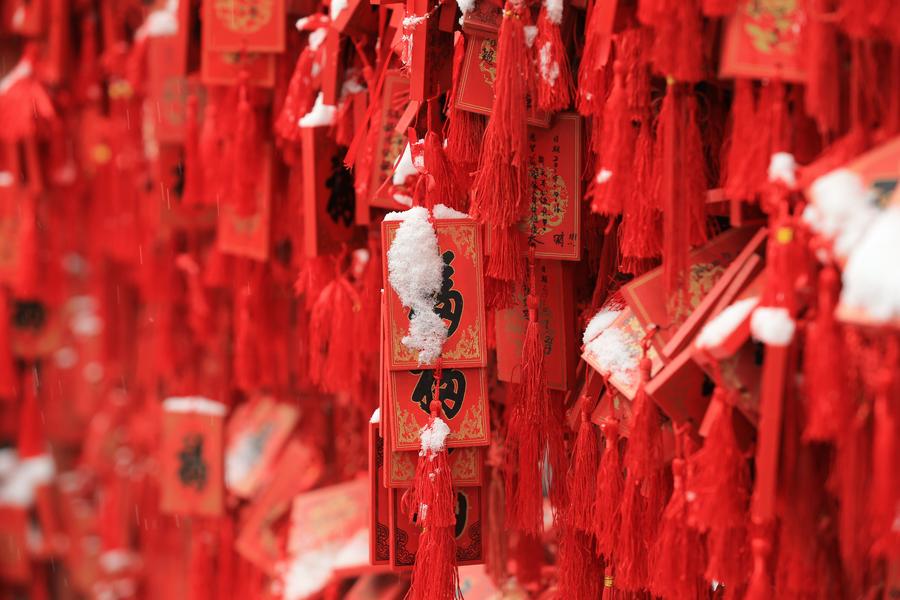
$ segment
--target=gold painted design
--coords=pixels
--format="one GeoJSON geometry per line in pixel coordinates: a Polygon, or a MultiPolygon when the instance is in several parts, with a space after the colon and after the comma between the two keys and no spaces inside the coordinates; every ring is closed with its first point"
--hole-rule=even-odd
{"type": "Polygon", "coordinates": [[[797,9],[797,0],[757,0],[745,2],[744,11],[748,18],[744,26],[744,31],[748,36],[755,50],[765,54],[779,53],[792,54],[796,52],[799,37],[795,27],[795,17],[797,9]]]}
{"type": "Polygon", "coordinates": [[[398,421],[398,443],[403,444],[416,444],[419,440],[420,428],[413,415],[409,410],[399,408],[397,417],[398,421]]]}
{"type": "Polygon", "coordinates": [[[391,459],[391,482],[409,482],[413,481],[415,474],[415,463],[413,459],[414,453],[399,451],[393,451],[391,459]]]}
{"type": "Polygon", "coordinates": [[[216,17],[225,27],[232,31],[242,33],[254,33],[268,24],[272,17],[273,0],[216,0],[214,7],[216,17]]]}
{"type": "Polygon", "coordinates": [[[455,460],[452,466],[451,477],[454,482],[473,482],[477,477],[477,463],[476,459],[479,454],[477,450],[469,448],[455,450],[455,460]]]}
{"type": "Polygon", "coordinates": [[[560,226],[563,222],[569,202],[568,191],[565,180],[551,167],[532,162],[529,169],[532,191],[531,206],[524,220],[518,225],[522,231],[535,236],[545,235],[560,226]]]}
{"type": "Polygon", "coordinates": [[[483,39],[478,55],[479,63],[479,69],[483,76],[486,84],[492,88],[496,79],[497,73],[497,64],[496,59],[497,43],[497,39],[483,39]]]}
{"type": "Polygon", "coordinates": [[[450,237],[456,245],[458,249],[462,251],[466,258],[474,262],[478,260],[476,249],[476,225],[470,225],[468,226],[454,226],[449,229],[450,237]]]}
{"type": "Polygon", "coordinates": [[[486,436],[484,428],[483,410],[480,403],[473,403],[467,411],[463,421],[458,431],[450,433],[449,438],[452,440],[476,440],[485,439],[486,436]]]}

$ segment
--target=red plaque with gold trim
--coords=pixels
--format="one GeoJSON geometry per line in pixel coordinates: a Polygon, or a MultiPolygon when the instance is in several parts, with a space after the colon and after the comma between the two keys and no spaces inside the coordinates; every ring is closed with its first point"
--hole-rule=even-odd
{"type": "Polygon", "coordinates": [[[203,0],[203,44],[205,50],[217,52],[268,52],[279,53],[285,50],[285,29],[286,13],[285,0],[203,0]]]}

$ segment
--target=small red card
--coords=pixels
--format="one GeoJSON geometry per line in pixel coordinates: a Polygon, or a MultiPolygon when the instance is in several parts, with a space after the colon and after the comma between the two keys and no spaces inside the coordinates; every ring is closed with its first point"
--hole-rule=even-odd
{"type": "MultiPolygon", "coordinates": [[[[574,338],[574,318],[571,271],[560,261],[541,260],[536,262],[536,275],[540,305],[538,316],[544,341],[545,359],[544,365],[548,386],[552,389],[564,391],[568,390],[574,378],[576,355],[572,350],[574,338]]],[[[498,379],[518,384],[520,378],[521,351],[528,322],[527,290],[523,288],[518,295],[515,307],[497,311],[495,320],[498,379]]]]}
{"type": "Polygon", "coordinates": [[[164,36],[152,36],[147,39],[147,102],[153,109],[148,113],[156,117],[154,129],[157,140],[163,143],[181,143],[184,139],[185,105],[189,93],[204,94],[204,88],[195,80],[189,81],[187,76],[189,16],[189,2],[180,2],[177,13],[178,27],[174,35],[164,36]]]}
{"type": "Polygon", "coordinates": [[[343,151],[335,144],[326,127],[302,128],[302,143],[303,221],[303,237],[305,254],[309,257],[317,256],[338,250],[344,244],[350,241],[359,230],[355,227],[354,212],[355,193],[352,174],[343,166],[343,151]]]}
{"type": "Polygon", "coordinates": [[[581,188],[582,182],[581,117],[573,112],[556,115],[551,129],[530,128],[528,136],[530,153],[529,174],[531,181],[531,200],[519,228],[526,234],[529,246],[535,246],[535,257],[578,261],[581,255],[581,188]]]}
{"type": "Polygon", "coordinates": [[[279,53],[285,50],[285,29],[286,13],[285,0],[203,0],[203,44],[204,50],[216,52],[266,52],[279,53]]]}
{"type": "MultiPolygon", "coordinates": [[[[484,369],[459,369],[443,367],[439,396],[442,408],[442,417],[449,427],[451,432],[447,439],[447,446],[457,448],[488,445],[490,441],[490,430],[487,387],[487,378],[484,369]]],[[[391,447],[395,450],[418,451],[420,447],[420,431],[430,420],[429,405],[433,398],[434,371],[429,369],[412,371],[393,371],[390,376],[390,433],[391,447]]]]}
{"type": "Polygon", "coordinates": [[[741,78],[764,79],[776,78],[785,81],[804,82],[803,58],[800,54],[800,43],[806,15],[800,2],[761,2],[757,0],[742,0],[734,16],[730,18],[726,30],[719,76],[726,78],[737,77],[741,78]]]}
{"type": "Polygon", "coordinates": [[[254,213],[244,216],[238,215],[233,204],[226,202],[220,204],[218,208],[218,248],[220,252],[250,258],[264,263],[269,257],[272,180],[272,149],[266,145],[259,162],[257,185],[256,189],[257,209],[254,213]]]}
{"type": "Polygon", "coordinates": [[[161,508],[164,513],[213,517],[221,516],[223,508],[223,422],[226,411],[225,405],[202,397],[167,398],[164,402],[161,448],[162,489],[161,508]]]}
{"type": "Polygon", "coordinates": [[[286,446],[274,468],[270,484],[262,490],[249,506],[234,547],[242,556],[272,576],[276,575],[276,565],[281,556],[280,541],[272,526],[290,510],[293,497],[315,485],[322,473],[322,461],[311,448],[298,440],[293,438],[286,446]]]}
{"type": "MultiPolygon", "coordinates": [[[[473,447],[464,448],[448,448],[448,460],[451,471],[451,479],[455,487],[481,486],[483,479],[483,457],[481,448],[473,447]]],[[[418,457],[418,451],[402,451],[394,450],[387,453],[385,464],[385,476],[388,487],[402,488],[413,486],[418,457]]]]}
{"type": "Polygon", "coordinates": [[[395,163],[404,150],[407,142],[406,135],[395,130],[409,102],[409,89],[408,80],[398,69],[386,72],[382,90],[382,103],[380,113],[373,121],[372,126],[375,130],[374,143],[371,148],[371,176],[368,186],[369,205],[394,210],[402,210],[406,208],[395,201],[387,186],[382,189],[382,184],[392,175],[395,163]]]}
{"type": "MultiPolygon", "coordinates": [[[[434,219],[434,225],[440,251],[444,261],[444,283],[434,308],[448,325],[448,334],[441,357],[443,368],[483,367],[486,363],[487,355],[482,269],[483,259],[480,225],[470,219],[434,219]]],[[[382,225],[383,255],[388,317],[389,366],[390,370],[405,370],[431,367],[435,365],[418,365],[418,353],[407,348],[401,341],[409,329],[409,311],[404,307],[388,281],[387,253],[395,237],[401,221],[385,221],[382,225]]]]}
{"type": "MultiPolygon", "coordinates": [[[[474,33],[466,38],[466,49],[456,96],[456,108],[486,115],[491,114],[494,92],[494,83],[497,73],[496,55],[497,47],[496,35],[484,33],[474,33]]],[[[550,113],[539,111],[536,107],[528,106],[528,124],[546,128],[550,123],[550,113]]]]}
{"type": "Polygon", "coordinates": [[[654,346],[661,351],[663,347],[725,274],[729,266],[747,245],[756,233],[753,227],[728,230],[690,254],[689,282],[686,293],[681,294],[681,299],[670,316],[662,267],[656,268],[633,280],[621,288],[624,298],[645,329],[653,325],[660,327],[653,337],[654,346]]]}
{"type": "MultiPolygon", "coordinates": [[[[610,325],[599,335],[584,346],[582,358],[589,366],[602,375],[608,376],[611,384],[624,396],[629,400],[633,400],[640,381],[640,372],[639,365],[642,354],[641,342],[647,333],[630,308],[624,307],[610,325]]],[[[656,350],[651,346],[647,352],[652,364],[651,375],[656,373],[662,368],[662,361],[656,350]]]]}
{"type": "Polygon", "coordinates": [[[238,84],[241,71],[246,69],[248,76],[248,83],[255,86],[271,88],[275,82],[275,67],[276,63],[275,54],[224,52],[214,52],[205,49],[201,55],[201,82],[207,85],[222,85],[229,86],[238,84]]]}
{"type": "Polygon", "coordinates": [[[385,440],[379,433],[379,424],[370,422],[369,427],[369,483],[370,525],[369,529],[370,555],[370,563],[374,565],[384,565],[389,563],[390,557],[389,542],[390,512],[388,488],[383,485],[385,474],[385,456],[388,452],[385,445],[385,440]]]}
{"type": "Polygon", "coordinates": [[[237,409],[228,424],[228,443],[225,456],[225,483],[230,492],[241,498],[251,498],[272,474],[272,470],[277,456],[287,440],[299,417],[297,408],[289,404],[275,402],[271,397],[264,397],[242,405],[237,409]]]}
{"type": "MultiPolygon", "coordinates": [[[[456,559],[459,565],[481,564],[484,560],[484,549],[483,545],[484,527],[486,519],[482,487],[456,489],[456,519],[455,534],[457,545],[456,559]]],[[[403,491],[391,489],[391,535],[390,539],[391,565],[395,570],[411,570],[415,563],[415,558],[421,532],[419,526],[414,523],[402,505],[403,491]]]]}

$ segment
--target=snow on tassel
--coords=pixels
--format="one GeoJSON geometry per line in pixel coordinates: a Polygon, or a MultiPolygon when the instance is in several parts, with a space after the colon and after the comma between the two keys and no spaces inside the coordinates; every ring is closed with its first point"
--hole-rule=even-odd
{"type": "Polygon", "coordinates": [[[311,381],[325,393],[349,392],[353,390],[354,378],[360,375],[357,367],[358,341],[353,334],[354,317],[360,310],[360,299],[357,292],[339,269],[343,260],[339,259],[337,265],[338,271],[333,279],[321,292],[312,309],[310,320],[310,357],[309,366],[311,381]]]}
{"type": "Polygon", "coordinates": [[[858,175],[847,169],[838,168],[814,180],[810,188],[810,202],[804,210],[802,217],[812,230],[832,242],[834,255],[840,259],[846,258],[860,242],[879,213],[875,194],[864,183],[858,175]]]}
{"type": "Polygon", "coordinates": [[[185,137],[184,150],[184,190],[182,200],[185,205],[196,205],[203,203],[204,193],[204,169],[201,161],[200,142],[200,135],[198,119],[198,100],[196,95],[192,94],[188,99],[186,106],[185,137]]]}
{"type": "Polygon", "coordinates": [[[400,340],[408,349],[419,352],[418,364],[431,364],[440,357],[447,334],[447,328],[443,320],[434,310],[435,299],[442,285],[444,264],[439,251],[436,234],[430,221],[428,211],[423,207],[414,207],[402,213],[402,221],[387,253],[388,265],[388,280],[400,299],[403,306],[412,310],[408,334],[400,340]]]}
{"type": "Polygon", "coordinates": [[[689,505],[687,501],[684,483],[686,467],[685,460],[679,456],[672,460],[672,469],[674,485],[672,494],[663,514],[659,533],[654,543],[650,560],[652,567],[649,589],[655,595],[676,600],[691,600],[702,597],[706,585],[703,578],[704,561],[702,540],[699,532],[690,527],[687,518],[689,505]]]}
{"type": "Polygon", "coordinates": [[[618,425],[615,421],[604,424],[603,429],[605,440],[605,448],[597,471],[595,489],[593,531],[597,552],[605,557],[607,562],[611,563],[618,547],[618,541],[621,522],[621,505],[624,486],[621,458],[619,447],[618,425]]]}
{"type": "Polygon", "coordinates": [[[834,314],[839,292],[839,276],[835,267],[829,264],[823,268],[818,277],[818,302],[814,319],[808,325],[806,331],[804,357],[804,377],[806,405],[806,421],[803,436],[805,440],[828,441],[836,440],[842,425],[850,416],[852,409],[847,402],[850,397],[847,393],[844,372],[844,353],[843,340],[834,314]]]}
{"type": "MultiPolygon", "coordinates": [[[[572,462],[569,470],[568,489],[569,504],[568,509],[569,526],[579,531],[589,533],[595,520],[594,507],[595,489],[599,464],[599,442],[597,433],[586,408],[582,409],[580,417],[580,423],[574,446],[572,462]]],[[[586,398],[581,398],[584,406],[590,401],[586,398]]]]}
{"type": "Polygon", "coordinates": [[[527,300],[529,317],[522,348],[520,397],[513,407],[507,432],[506,445],[508,451],[507,474],[507,525],[514,529],[533,535],[539,535],[543,529],[543,466],[546,457],[552,467],[551,497],[558,496],[560,485],[564,485],[564,478],[558,475],[565,472],[559,469],[564,449],[562,424],[554,409],[546,380],[544,358],[544,348],[541,325],[538,319],[539,299],[537,295],[532,252],[529,294],[527,300]]]}
{"type": "Polygon", "coordinates": [[[560,34],[560,27],[563,17],[563,0],[543,0],[537,23],[538,30],[535,46],[537,54],[538,73],[537,82],[537,106],[542,110],[554,113],[568,108],[571,103],[574,85],[567,53],[560,34]]]}
{"type": "Polygon", "coordinates": [[[456,523],[455,508],[455,499],[446,449],[446,439],[450,432],[448,425],[440,417],[442,404],[438,398],[441,383],[441,369],[439,365],[435,372],[434,400],[430,404],[431,420],[420,432],[421,445],[413,489],[414,505],[418,525],[423,528],[411,579],[411,586],[407,596],[407,600],[455,600],[460,597],[454,529],[456,523]]]}
{"type": "Polygon", "coordinates": [[[257,129],[255,112],[250,102],[249,96],[250,92],[248,81],[249,74],[242,71],[238,91],[238,100],[235,119],[235,131],[232,146],[231,158],[229,162],[232,170],[231,177],[231,201],[237,214],[241,216],[247,216],[253,214],[257,209],[256,188],[258,173],[256,168],[258,148],[256,143],[257,129]]]}
{"type": "Polygon", "coordinates": [[[484,135],[477,173],[473,182],[473,194],[470,210],[473,218],[491,227],[493,248],[488,261],[487,276],[507,282],[519,280],[521,276],[517,224],[528,198],[529,188],[528,168],[529,154],[527,139],[526,106],[528,93],[531,88],[531,63],[525,37],[525,29],[528,12],[524,2],[511,0],[506,3],[500,28],[497,47],[497,72],[492,112],[484,135]]]}
{"type": "Polygon", "coordinates": [[[710,408],[716,415],[702,447],[688,458],[689,466],[686,493],[690,509],[689,519],[692,525],[707,536],[707,559],[705,575],[707,580],[721,582],[730,589],[742,589],[750,574],[750,557],[748,551],[748,512],[750,493],[750,474],[748,464],[738,445],[733,428],[733,411],[732,400],[727,390],[719,386],[714,392],[710,408]]]}
{"type": "Polygon", "coordinates": [[[705,160],[697,122],[697,100],[689,85],[669,79],[666,93],[660,113],[655,150],[655,163],[659,169],[657,196],[663,219],[663,263],[666,288],[672,294],[684,284],[684,277],[689,265],[689,252],[692,245],[702,244],[705,240],[705,211],[706,189],[705,160]]]}
{"type": "Polygon", "coordinates": [[[624,463],[627,473],[624,485],[622,511],[622,517],[616,566],[617,584],[623,589],[635,591],[647,587],[650,573],[647,558],[656,535],[667,495],[666,490],[660,418],[657,407],[646,391],[646,383],[650,380],[651,362],[645,355],[649,348],[649,339],[642,341],[645,356],[640,362],[641,380],[633,402],[634,410],[629,441],[624,458],[624,463]]]}

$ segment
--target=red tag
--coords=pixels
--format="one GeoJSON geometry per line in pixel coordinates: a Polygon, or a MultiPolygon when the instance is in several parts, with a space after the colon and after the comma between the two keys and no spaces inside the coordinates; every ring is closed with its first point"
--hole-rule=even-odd
{"type": "Polygon", "coordinates": [[[528,244],[535,247],[535,257],[577,261],[581,258],[580,221],[582,200],[581,187],[582,183],[581,116],[571,113],[557,115],[550,129],[530,128],[529,134],[531,193],[531,201],[526,207],[526,213],[520,228],[527,236],[528,244]]]}
{"type": "MultiPolygon", "coordinates": [[[[434,226],[440,251],[444,260],[444,284],[435,307],[448,326],[448,337],[443,347],[442,364],[444,368],[484,367],[487,357],[483,292],[481,227],[472,219],[435,219],[434,226]]],[[[430,367],[435,365],[419,365],[417,352],[410,350],[400,342],[409,330],[409,314],[388,281],[387,253],[396,235],[400,221],[387,221],[382,223],[383,256],[388,315],[389,369],[394,370],[406,370],[430,367]]]]}
{"type": "Polygon", "coordinates": [[[256,192],[257,210],[252,214],[245,216],[238,215],[231,203],[220,203],[218,210],[218,250],[224,253],[245,257],[264,262],[268,259],[270,242],[271,189],[272,169],[272,148],[266,146],[262,154],[259,166],[256,192]]]}
{"type": "MultiPolygon", "coordinates": [[[[574,316],[571,273],[561,262],[540,260],[536,264],[536,274],[540,304],[538,315],[544,344],[545,358],[544,366],[548,385],[551,389],[568,390],[574,377],[575,365],[575,354],[569,350],[573,347],[574,316]]],[[[522,346],[528,322],[527,291],[524,287],[519,291],[517,306],[496,312],[496,338],[498,379],[517,384],[520,380],[522,346]]]]}
{"type": "Polygon", "coordinates": [[[158,141],[165,143],[184,142],[185,105],[189,92],[202,93],[203,89],[195,80],[189,88],[187,76],[189,16],[189,2],[179,2],[177,14],[177,30],[174,35],[149,37],[146,41],[147,87],[147,103],[155,109],[148,112],[157,118],[154,129],[158,141]]]}
{"type": "Polygon", "coordinates": [[[339,250],[342,244],[349,242],[360,230],[354,226],[355,196],[353,176],[343,165],[343,151],[335,144],[326,127],[302,128],[303,224],[305,255],[311,257],[339,250]]]}
{"type": "Polygon", "coordinates": [[[273,470],[269,485],[264,487],[247,510],[246,517],[236,541],[235,547],[241,555],[272,576],[277,575],[276,566],[282,554],[280,541],[273,527],[289,509],[291,500],[299,493],[312,487],[319,479],[322,473],[322,462],[310,447],[295,439],[287,444],[273,470]]]}
{"type": "Polygon", "coordinates": [[[161,508],[165,513],[213,517],[222,515],[223,505],[223,423],[226,408],[223,404],[199,397],[169,398],[164,403],[161,449],[161,485],[162,489],[161,508]]]}
{"type": "Polygon", "coordinates": [[[383,85],[380,115],[373,119],[372,127],[376,130],[372,147],[371,172],[368,190],[370,191],[369,205],[394,210],[403,210],[407,208],[394,200],[389,185],[382,188],[382,184],[392,175],[395,163],[404,150],[407,140],[405,134],[396,131],[405,108],[409,102],[409,90],[408,79],[401,74],[399,70],[387,71],[383,85]]]}
{"type": "MultiPolygon", "coordinates": [[[[456,488],[456,521],[455,534],[457,545],[456,559],[459,566],[484,563],[484,552],[483,541],[486,518],[482,487],[456,488]]],[[[391,489],[391,535],[390,539],[391,565],[395,570],[411,570],[415,563],[415,555],[418,548],[420,529],[409,516],[402,506],[402,491],[391,489]]]]}
{"type": "Polygon", "coordinates": [[[279,53],[285,50],[285,24],[286,19],[285,0],[203,0],[203,47],[205,51],[220,52],[266,52],[279,53]]]}
{"type": "Polygon", "coordinates": [[[368,34],[377,34],[378,16],[377,10],[374,10],[370,3],[364,0],[347,0],[346,6],[335,15],[332,21],[332,27],[339,32],[345,35],[356,36],[364,36],[368,34]]]}
{"type": "Polygon", "coordinates": [[[753,0],[743,0],[734,16],[729,19],[725,36],[719,76],[726,78],[734,77],[760,79],[774,78],[794,82],[803,82],[805,78],[800,46],[805,17],[803,6],[799,3],[760,2],[753,0]]]}
{"type": "Polygon", "coordinates": [[[299,415],[296,407],[285,403],[277,403],[272,398],[266,397],[241,405],[235,412],[228,425],[228,443],[225,456],[225,482],[229,491],[239,497],[251,498],[271,476],[276,456],[287,440],[297,421],[299,415]]]}
{"type": "Polygon", "coordinates": [[[245,68],[249,76],[248,83],[254,86],[272,88],[275,82],[275,54],[224,52],[215,52],[203,49],[201,56],[201,82],[207,85],[224,85],[229,86],[238,84],[241,71],[245,68]]]}
{"type": "Polygon", "coordinates": [[[645,329],[655,325],[659,327],[657,334],[653,336],[654,345],[660,351],[716,284],[725,274],[729,265],[739,256],[756,233],[754,228],[742,228],[727,231],[691,253],[690,260],[689,281],[686,292],[681,295],[682,300],[677,306],[667,307],[666,302],[667,296],[662,267],[658,267],[631,281],[622,288],[622,294],[645,329]]]}
{"type": "MultiPolygon", "coordinates": [[[[490,439],[490,430],[486,373],[484,369],[460,369],[443,367],[439,396],[442,407],[442,417],[449,427],[451,432],[447,439],[447,446],[454,448],[489,445],[490,439]]],[[[391,447],[395,450],[418,451],[421,443],[419,435],[422,428],[428,424],[430,417],[429,405],[433,398],[434,371],[429,369],[411,371],[396,371],[391,373],[390,386],[390,402],[392,409],[389,414],[391,447]]]]}
{"type": "MultiPolygon", "coordinates": [[[[497,67],[496,60],[497,41],[496,35],[477,33],[466,37],[466,49],[456,96],[456,108],[486,115],[490,115],[493,102],[493,90],[497,67]]],[[[528,124],[546,128],[550,123],[550,114],[538,111],[535,107],[528,107],[528,124]]]]}
{"type": "Polygon", "coordinates": [[[646,386],[646,391],[658,406],[677,424],[688,422],[692,424],[695,430],[699,428],[709,401],[708,396],[704,395],[704,373],[691,358],[692,354],[691,348],[678,354],[658,372],[646,386]]]}
{"type": "MultiPolygon", "coordinates": [[[[638,319],[630,308],[625,307],[616,317],[610,326],[596,338],[585,345],[582,357],[594,370],[603,375],[609,375],[609,382],[624,396],[629,400],[633,400],[640,380],[639,363],[642,355],[641,342],[645,338],[646,332],[638,319]],[[598,356],[596,344],[608,344],[611,343],[617,360],[616,367],[612,369],[602,361],[602,355],[598,356]],[[607,336],[605,340],[600,340],[602,336],[607,336]]],[[[662,361],[652,345],[647,353],[652,365],[651,374],[657,373],[662,366],[662,361]]]]}
{"type": "MultiPolygon", "coordinates": [[[[481,485],[483,480],[483,457],[481,448],[473,447],[464,448],[448,448],[448,460],[451,472],[451,477],[454,487],[468,487],[481,485]]],[[[418,456],[418,451],[405,451],[393,450],[386,453],[385,468],[385,479],[388,487],[404,488],[413,486],[418,456]]]]}
{"type": "Polygon", "coordinates": [[[463,31],[467,33],[478,32],[492,34],[496,36],[502,23],[503,13],[502,7],[496,3],[490,2],[477,2],[471,10],[465,14],[462,24],[463,31]]]}
{"type": "Polygon", "coordinates": [[[388,564],[390,559],[389,540],[389,525],[390,513],[388,489],[383,485],[385,470],[385,456],[386,452],[385,441],[379,433],[379,423],[369,423],[369,477],[370,489],[369,493],[370,515],[370,563],[374,565],[383,565],[388,564]]]}

